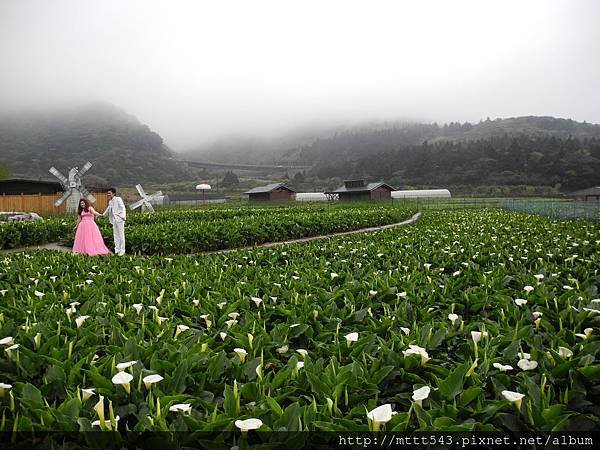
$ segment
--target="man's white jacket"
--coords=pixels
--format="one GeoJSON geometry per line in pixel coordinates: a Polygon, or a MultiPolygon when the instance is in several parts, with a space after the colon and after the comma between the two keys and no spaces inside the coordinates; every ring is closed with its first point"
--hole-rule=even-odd
{"type": "Polygon", "coordinates": [[[109,221],[111,224],[124,222],[126,219],[126,209],[123,201],[121,197],[114,196],[110,201],[107,208],[103,214],[104,215],[108,214],[109,221]]]}

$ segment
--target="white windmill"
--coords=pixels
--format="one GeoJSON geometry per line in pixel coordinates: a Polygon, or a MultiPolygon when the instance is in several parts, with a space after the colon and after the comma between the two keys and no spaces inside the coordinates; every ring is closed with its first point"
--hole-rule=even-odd
{"type": "Polygon", "coordinates": [[[96,203],[96,198],[82,185],[81,178],[93,165],[88,161],[80,171],[77,167],[71,168],[68,174],[68,178],[66,177],[54,167],[49,168],[49,172],[59,179],[64,190],[63,196],[54,203],[56,207],[60,206],[67,199],[66,212],[76,212],[81,198],[84,197],[91,203],[96,203]]]}
{"type": "Polygon", "coordinates": [[[135,209],[141,206],[141,210],[144,212],[148,211],[149,212],[154,212],[154,209],[150,201],[157,200],[164,195],[161,190],[151,195],[147,195],[140,184],[138,184],[135,186],[142,199],[130,205],[130,209],[135,209]]]}

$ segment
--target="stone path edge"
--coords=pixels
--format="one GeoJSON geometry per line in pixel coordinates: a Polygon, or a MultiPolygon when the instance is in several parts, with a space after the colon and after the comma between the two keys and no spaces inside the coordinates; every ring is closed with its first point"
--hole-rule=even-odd
{"type": "MultiPolygon", "coordinates": [[[[202,254],[228,253],[243,250],[248,250],[260,248],[268,248],[283,245],[287,245],[305,243],[317,240],[324,240],[337,237],[355,234],[374,232],[401,226],[413,224],[421,217],[422,213],[418,212],[409,219],[402,222],[374,227],[365,228],[354,230],[323,235],[276,242],[265,243],[251,246],[240,247],[236,248],[202,252],[202,254]]],[[[193,256],[193,254],[187,256],[193,256]]]]}

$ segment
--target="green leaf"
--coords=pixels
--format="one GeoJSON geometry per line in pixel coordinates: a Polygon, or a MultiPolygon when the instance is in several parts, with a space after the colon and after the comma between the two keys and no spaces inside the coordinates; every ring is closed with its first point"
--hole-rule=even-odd
{"type": "Polygon", "coordinates": [[[269,407],[276,417],[276,419],[280,418],[282,416],[283,412],[283,411],[279,404],[278,404],[276,400],[269,396],[266,396],[266,401],[269,407]]]}
{"type": "Polygon", "coordinates": [[[421,427],[430,426],[432,425],[431,417],[428,412],[423,409],[422,407],[415,403],[413,405],[413,410],[415,413],[421,425],[421,427]]]}
{"type": "Polygon", "coordinates": [[[112,382],[107,379],[98,373],[96,368],[92,367],[90,370],[86,370],[85,373],[89,376],[92,381],[93,385],[97,388],[101,388],[109,390],[112,390],[113,386],[112,382]]]}
{"type": "Polygon", "coordinates": [[[179,393],[183,393],[186,388],[186,379],[188,371],[188,365],[187,360],[183,359],[180,363],[175,370],[172,380],[172,388],[174,392],[179,393]]]}
{"type": "Polygon", "coordinates": [[[285,428],[286,431],[300,431],[299,424],[299,419],[301,415],[301,409],[300,405],[296,402],[294,402],[285,409],[280,419],[276,423],[281,427],[285,428]]]}
{"type": "Polygon", "coordinates": [[[227,357],[225,352],[221,351],[216,355],[209,359],[208,368],[209,380],[212,382],[218,381],[225,369],[227,361],[227,357]]]}
{"type": "Polygon", "coordinates": [[[584,367],[578,368],[577,370],[587,378],[594,381],[600,380],[600,364],[595,364],[597,365],[591,365],[584,367]]]}
{"type": "Polygon", "coordinates": [[[32,385],[28,383],[24,384],[20,382],[17,386],[19,387],[21,392],[22,400],[27,402],[28,406],[31,408],[39,407],[41,408],[45,406],[45,404],[41,393],[39,389],[32,385]]]}
{"type": "Polygon", "coordinates": [[[470,387],[462,392],[459,397],[458,404],[463,407],[466,406],[474,400],[480,395],[484,392],[482,388],[478,387],[470,387]]]}
{"type": "Polygon", "coordinates": [[[239,412],[237,404],[237,400],[234,396],[232,387],[230,385],[226,385],[224,391],[224,396],[223,407],[225,412],[229,417],[233,418],[237,418],[239,412]]]}
{"type": "Polygon", "coordinates": [[[470,366],[468,363],[463,363],[450,372],[447,379],[439,382],[438,385],[439,390],[442,395],[449,400],[453,400],[455,396],[461,392],[463,388],[465,375],[468,370],[470,366]]]}
{"type": "Polygon", "coordinates": [[[394,366],[384,366],[375,372],[374,374],[370,375],[370,381],[374,384],[379,385],[389,374],[393,369],[394,371],[394,366]]]}
{"type": "Polygon", "coordinates": [[[70,417],[74,418],[78,418],[80,409],[80,403],[78,398],[73,398],[65,401],[59,406],[58,411],[70,417]]]}

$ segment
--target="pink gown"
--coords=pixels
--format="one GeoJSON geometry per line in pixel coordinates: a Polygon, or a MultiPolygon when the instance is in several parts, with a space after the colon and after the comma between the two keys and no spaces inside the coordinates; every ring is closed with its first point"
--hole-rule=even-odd
{"type": "Polygon", "coordinates": [[[110,250],[105,245],[99,229],[94,220],[94,216],[92,212],[81,211],[81,220],[77,228],[74,241],[73,249],[73,253],[83,254],[91,256],[110,254],[110,250]]]}

